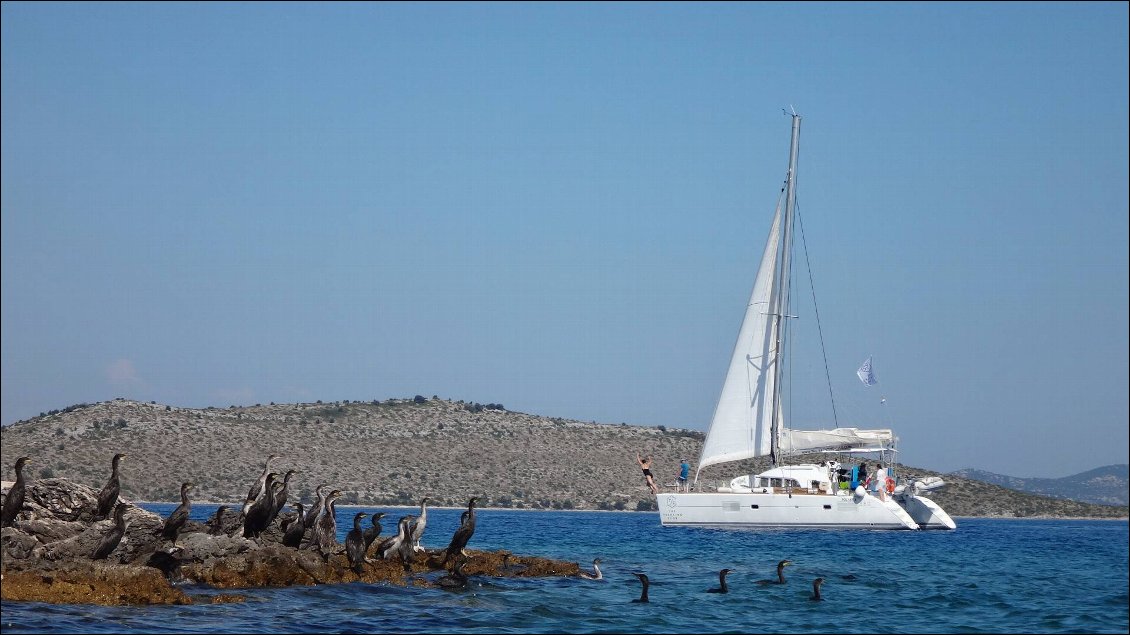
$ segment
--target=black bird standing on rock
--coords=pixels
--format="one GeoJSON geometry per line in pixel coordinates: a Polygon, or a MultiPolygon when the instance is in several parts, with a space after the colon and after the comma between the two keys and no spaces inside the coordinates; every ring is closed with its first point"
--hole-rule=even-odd
{"type": "Polygon", "coordinates": [[[124,512],[126,511],[127,505],[123,503],[118,503],[113,512],[114,526],[105,532],[98,546],[92,554],[92,559],[96,560],[105,559],[117,548],[121,541],[127,528],[127,524],[124,518],[124,512]]]}
{"type": "Polygon", "coordinates": [[[245,513],[243,537],[248,538],[258,538],[262,531],[266,530],[275,507],[275,481],[278,475],[272,472],[268,474],[264,487],[262,496],[252,504],[245,513]]]}
{"type": "Polygon", "coordinates": [[[284,528],[283,544],[288,547],[299,548],[305,531],[305,513],[302,503],[294,503],[293,505],[297,511],[297,517],[290,521],[284,528]]]}
{"type": "Polygon", "coordinates": [[[345,550],[351,566],[355,573],[360,574],[362,571],[362,565],[366,561],[365,552],[364,531],[361,526],[361,521],[370,515],[364,512],[359,512],[354,516],[353,527],[347,535],[345,541],[345,550]]]}
{"type": "Polygon", "coordinates": [[[120,491],[119,469],[120,461],[128,455],[121,453],[113,455],[112,464],[112,473],[108,481],[99,493],[97,499],[98,505],[96,518],[106,518],[111,512],[115,510],[115,504],[117,503],[120,491]]]}
{"type": "Polygon", "coordinates": [[[160,532],[162,537],[166,539],[172,540],[173,547],[177,547],[176,543],[180,530],[188,519],[191,508],[191,504],[188,498],[188,490],[195,485],[190,482],[184,482],[181,487],[181,503],[170,515],[165,521],[160,532]]]}
{"type": "Polygon", "coordinates": [[[26,456],[18,458],[14,467],[16,475],[16,479],[4,500],[0,517],[0,526],[5,527],[11,526],[22,508],[24,503],[26,488],[23,470],[26,463],[30,462],[30,458],[26,456]]]}
{"type": "Polygon", "coordinates": [[[212,517],[207,524],[209,528],[209,535],[220,535],[223,531],[223,518],[224,512],[229,508],[225,505],[220,505],[212,517]]]}
{"type": "Polygon", "coordinates": [[[372,544],[379,536],[382,530],[380,523],[380,520],[387,514],[383,512],[377,513],[371,515],[371,527],[365,529],[364,534],[365,545],[367,553],[372,544]]]}
{"type": "Polygon", "coordinates": [[[720,587],[708,589],[707,592],[712,593],[728,593],[728,587],[726,577],[734,569],[724,568],[719,573],[720,587]]]}
{"type": "Polygon", "coordinates": [[[456,531],[445,553],[442,565],[446,565],[448,559],[455,555],[464,553],[464,549],[472,536],[475,530],[476,519],[475,514],[475,505],[478,499],[477,497],[471,497],[469,501],[466,517],[461,525],[456,531]]]}

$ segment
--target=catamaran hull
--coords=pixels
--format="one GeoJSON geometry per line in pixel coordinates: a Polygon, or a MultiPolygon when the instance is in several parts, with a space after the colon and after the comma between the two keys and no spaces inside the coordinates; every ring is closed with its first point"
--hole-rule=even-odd
{"type": "Polygon", "coordinates": [[[920,496],[904,496],[895,498],[898,503],[922,529],[946,529],[951,530],[956,529],[956,524],[948,514],[938,505],[928,498],[920,496]]]}
{"type": "Polygon", "coordinates": [[[741,493],[706,492],[702,493],[659,493],[657,499],[662,526],[766,527],[860,529],[918,529],[918,525],[910,515],[893,500],[881,500],[869,494],[860,496],[853,493],[830,495],[767,493],[755,492],[741,493]]]}

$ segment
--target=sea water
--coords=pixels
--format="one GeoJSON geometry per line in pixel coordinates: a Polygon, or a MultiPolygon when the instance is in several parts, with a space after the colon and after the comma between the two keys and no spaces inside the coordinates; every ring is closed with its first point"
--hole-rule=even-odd
{"type": "MultiPolygon", "coordinates": [[[[1,620],[3,633],[286,632],[426,632],[430,633],[525,632],[720,633],[724,632],[919,633],[1126,633],[1128,629],[1128,525],[1127,521],[959,519],[956,531],[733,530],[661,527],[656,513],[482,510],[469,547],[574,561],[591,570],[591,560],[600,556],[605,579],[472,577],[468,589],[456,591],[381,583],[238,590],[245,603],[207,605],[207,597],[219,591],[192,585],[182,588],[198,602],[191,606],[105,607],[3,602],[1,620]],[[721,568],[731,568],[728,594],[711,594],[721,568]],[[776,579],[776,563],[788,558],[785,585],[758,585],[759,580],[776,579]],[[650,603],[635,603],[642,589],[634,571],[650,577],[650,603]],[[811,601],[813,579],[823,577],[822,602],[811,601]]],[[[459,509],[430,509],[423,545],[432,549],[446,546],[459,521],[459,509]]],[[[339,539],[343,539],[356,511],[386,511],[385,535],[410,508],[337,508],[339,539]]],[[[193,519],[206,520],[216,506],[193,505],[193,519]]],[[[146,505],[165,516],[174,505],[146,505]]]]}

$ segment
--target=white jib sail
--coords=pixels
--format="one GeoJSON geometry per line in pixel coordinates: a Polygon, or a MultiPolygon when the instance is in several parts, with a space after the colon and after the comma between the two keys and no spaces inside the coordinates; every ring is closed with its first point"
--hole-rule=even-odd
{"type": "Polygon", "coordinates": [[[711,424],[708,430],[698,464],[697,472],[711,465],[767,455],[771,452],[772,393],[775,332],[775,321],[768,313],[775,278],[782,211],[778,205],[754,285],[711,424]]]}

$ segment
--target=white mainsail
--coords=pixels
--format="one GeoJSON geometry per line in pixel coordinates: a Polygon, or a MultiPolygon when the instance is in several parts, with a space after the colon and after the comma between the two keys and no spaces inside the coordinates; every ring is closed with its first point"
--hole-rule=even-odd
{"type": "Polygon", "coordinates": [[[766,455],[771,452],[770,430],[773,405],[774,358],[773,347],[776,340],[775,319],[768,313],[776,277],[782,213],[778,204],[758,271],[715,411],[699,460],[697,472],[710,465],[766,455]]]}

